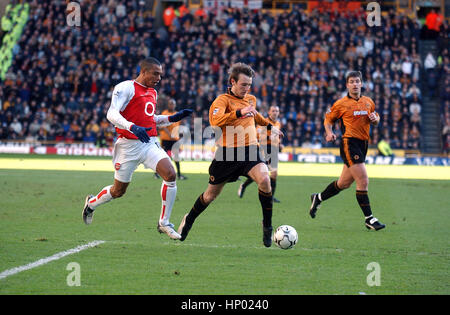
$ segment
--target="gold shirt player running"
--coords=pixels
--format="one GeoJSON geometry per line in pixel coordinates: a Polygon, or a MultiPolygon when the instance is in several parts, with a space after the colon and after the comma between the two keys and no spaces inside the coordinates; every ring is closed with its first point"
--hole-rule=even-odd
{"type": "Polygon", "coordinates": [[[231,86],[227,93],[219,95],[211,105],[209,113],[210,124],[216,128],[217,147],[214,158],[209,168],[209,183],[207,189],[198,197],[189,213],[185,215],[177,231],[181,236],[180,241],[184,241],[196,219],[211,203],[221,192],[226,183],[235,181],[241,176],[250,176],[258,186],[259,196],[263,217],[263,244],[267,247],[271,247],[272,225],[272,195],[268,168],[260,156],[257,140],[255,122],[272,130],[273,134],[280,135],[280,131],[271,125],[269,121],[256,111],[256,97],[248,93],[252,83],[254,72],[250,66],[242,63],[236,63],[230,68],[228,81],[231,86]]]}
{"type": "Polygon", "coordinates": [[[343,170],[338,180],[332,182],[320,193],[311,194],[311,200],[310,215],[313,219],[322,202],[336,195],[341,191],[350,187],[353,182],[356,181],[356,199],[365,217],[365,225],[368,229],[377,230],[385,228],[385,225],[381,223],[373,216],[368,195],[368,185],[369,181],[365,165],[365,161],[367,152],[370,128],[371,125],[375,126],[379,124],[380,118],[375,109],[375,105],[372,99],[361,95],[362,81],[362,74],[358,71],[351,71],[346,76],[346,86],[349,94],[334,103],[330,110],[328,110],[325,116],[324,125],[326,133],[326,141],[331,142],[336,140],[336,136],[333,132],[332,128],[335,121],[339,120],[341,124],[341,129],[343,133],[342,140],[340,147],[340,155],[344,162],[343,170]]]}

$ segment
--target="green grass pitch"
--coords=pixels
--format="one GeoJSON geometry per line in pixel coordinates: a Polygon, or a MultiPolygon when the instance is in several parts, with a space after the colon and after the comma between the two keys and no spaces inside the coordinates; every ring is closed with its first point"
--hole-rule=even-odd
{"type": "MultiPolygon", "coordinates": [[[[273,205],[273,228],[283,224],[293,225],[299,233],[299,243],[292,249],[265,248],[262,244],[261,211],[255,185],[249,186],[242,200],[237,197],[238,182],[226,185],[222,193],[197,220],[185,242],[173,241],[157,232],[156,227],[160,211],[160,181],[153,178],[151,173],[135,173],[126,195],[96,209],[92,226],[83,225],[81,214],[85,195],[98,193],[103,187],[112,183],[113,172],[96,172],[13,170],[0,170],[0,273],[96,240],[104,240],[102,244],[31,269],[0,279],[0,294],[170,294],[219,295],[362,294],[434,294],[445,295],[450,293],[449,250],[449,181],[377,179],[370,179],[369,194],[374,215],[387,225],[385,230],[376,232],[365,229],[362,213],[356,201],[354,186],[322,204],[315,219],[309,218],[310,193],[320,191],[335,178],[291,176],[279,176],[276,196],[283,203],[273,205]],[[80,265],[80,286],[69,286],[67,281],[70,271],[66,268],[71,261],[80,265]],[[376,262],[379,266],[378,285],[369,285],[372,271],[367,265],[376,262]]],[[[178,181],[178,193],[171,220],[177,226],[198,196],[207,187],[208,175],[188,174],[188,181],[178,181]]]]}

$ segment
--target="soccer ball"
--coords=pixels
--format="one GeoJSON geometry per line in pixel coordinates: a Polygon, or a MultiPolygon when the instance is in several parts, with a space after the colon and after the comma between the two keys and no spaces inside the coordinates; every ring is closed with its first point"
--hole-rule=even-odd
{"type": "Polygon", "coordinates": [[[298,235],[296,230],[292,226],[286,225],[282,225],[278,227],[273,235],[273,240],[278,247],[282,249],[289,249],[291,248],[297,243],[298,239],[298,235]]]}

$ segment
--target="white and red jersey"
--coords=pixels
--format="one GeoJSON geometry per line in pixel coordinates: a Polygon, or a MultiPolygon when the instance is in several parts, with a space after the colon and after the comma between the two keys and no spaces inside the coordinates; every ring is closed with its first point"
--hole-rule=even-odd
{"type": "Polygon", "coordinates": [[[151,127],[153,129],[146,131],[150,137],[157,137],[157,126],[170,124],[166,115],[155,115],[157,100],[157,91],[153,88],[145,86],[133,80],[127,80],[116,85],[113,91],[111,104],[107,114],[107,119],[115,125],[117,133],[122,137],[130,139],[139,139],[129,130],[133,124],[146,128],[151,127]]]}

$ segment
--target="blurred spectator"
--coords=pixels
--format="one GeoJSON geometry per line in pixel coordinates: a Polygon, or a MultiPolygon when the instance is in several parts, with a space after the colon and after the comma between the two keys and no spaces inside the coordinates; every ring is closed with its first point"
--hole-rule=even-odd
{"type": "Polygon", "coordinates": [[[173,22],[176,17],[175,14],[175,10],[173,6],[171,5],[170,5],[164,10],[163,14],[163,18],[165,26],[169,28],[172,26],[173,22]]]}
{"type": "Polygon", "coordinates": [[[13,133],[17,134],[15,135],[20,135],[22,131],[22,124],[19,122],[18,118],[14,118],[12,123],[9,126],[9,127],[13,133]]]}
{"type": "Polygon", "coordinates": [[[424,61],[424,65],[425,69],[427,72],[433,70],[436,66],[437,64],[435,59],[432,53],[430,51],[426,56],[425,60],[424,61]]]}
{"type": "Polygon", "coordinates": [[[426,15],[425,22],[424,26],[422,30],[422,38],[427,39],[435,39],[439,35],[440,29],[444,19],[440,12],[439,8],[432,8],[428,14],[426,15]]]}
{"type": "Polygon", "coordinates": [[[437,64],[435,59],[432,53],[430,52],[429,52],[426,57],[424,63],[425,72],[429,94],[430,97],[433,97],[435,94],[435,90],[437,86],[438,74],[436,70],[435,69],[437,64]]]}
{"type": "Polygon", "coordinates": [[[390,141],[389,138],[385,138],[378,142],[377,146],[379,154],[385,156],[394,156],[393,152],[390,145],[390,141]]]}

